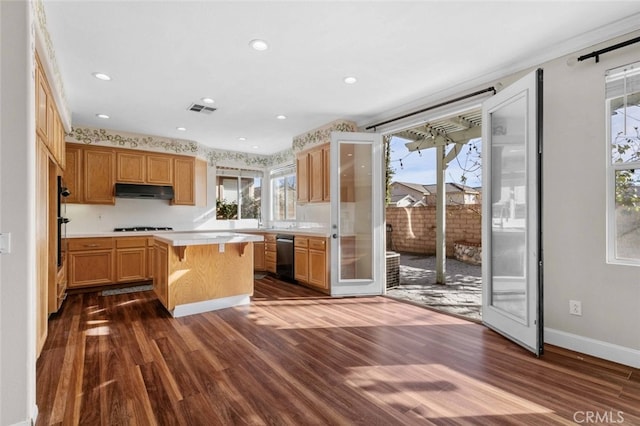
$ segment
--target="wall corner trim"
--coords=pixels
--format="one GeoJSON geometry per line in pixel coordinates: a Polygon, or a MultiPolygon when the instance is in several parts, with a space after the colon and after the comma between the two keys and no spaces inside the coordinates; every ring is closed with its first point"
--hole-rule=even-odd
{"type": "Polygon", "coordinates": [[[605,342],[582,336],[550,328],[544,328],[544,339],[546,343],[600,358],[636,368],[640,368],[640,351],[630,348],[605,342]]]}

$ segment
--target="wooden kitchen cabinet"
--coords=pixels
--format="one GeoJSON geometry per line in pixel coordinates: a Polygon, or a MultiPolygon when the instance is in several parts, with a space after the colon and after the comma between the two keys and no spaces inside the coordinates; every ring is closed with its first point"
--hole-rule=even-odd
{"type": "Polygon", "coordinates": [[[265,267],[266,271],[276,274],[277,270],[277,265],[276,263],[277,259],[276,236],[275,234],[265,234],[264,240],[265,248],[265,267]]]}
{"type": "Polygon", "coordinates": [[[265,257],[265,242],[254,242],[254,271],[258,271],[261,272],[266,270],[265,257]]]}
{"type": "Polygon", "coordinates": [[[50,127],[48,121],[49,105],[51,102],[50,96],[51,96],[49,88],[38,57],[36,56],[36,131],[37,135],[41,137],[43,141],[47,142],[49,137],[48,132],[50,127]]]}
{"type": "Polygon", "coordinates": [[[174,181],[173,185],[174,189],[174,199],[172,200],[172,204],[179,205],[195,205],[195,159],[192,157],[186,157],[182,158],[174,158],[174,181]]]}
{"type": "Polygon", "coordinates": [[[330,201],[330,196],[329,181],[330,175],[329,164],[329,144],[313,148],[303,153],[298,154],[296,161],[297,171],[296,180],[297,178],[297,202],[325,202],[330,201]]]}
{"type": "Polygon", "coordinates": [[[309,171],[309,166],[308,168],[309,161],[307,153],[299,154],[296,159],[296,184],[297,202],[309,202],[309,181],[308,177],[309,171]]]}
{"type": "Polygon", "coordinates": [[[146,183],[147,171],[147,158],[144,153],[119,151],[116,154],[116,182],[133,183],[139,183],[143,184],[146,183]]]}
{"type": "Polygon", "coordinates": [[[172,185],[174,178],[174,165],[173,156],[157,154],[146,154],[146,183],[156,185],[172,185]]]}
{"type": "Polygon", "coordinates": [[[116,248],[115,266],[116,272],[116,283],[126,282],[143,281],[148,279],[147,266],[147,237],[130,237],[126,238],[116,238],[115,244],[116,248]]]}
{"type": "Polygon", "coordinates": [[[83,162],[83,169],[84,193],[83,202],[87,204],[115,204],[114,191],[113,191],[115,180],[115,152],[111,149],[84,149],[83,162]]]}
{"type": "Polygon", "coordinates": [[[114,243],[112,238],[85,238],[71,239],[67,240],[68,268],[68,288],[77,288],[100,285],[110,284],[114,282],[115,273],[114,260],[114,243]]]}
{"type": "Polygon", "coordinates": [[[154,238],[150,237],[147,240],[147,276],[149,279],[153,279],[154,273],[155,249],[154,251],[155,242],[154,238]]]}
{"type": "Polygon", "coordinates": [[[82,175],[82,158],[83,160],[82,150],[70,143],[66,148],[66,166],[63,177],[65,186],[69,189],[70,195],[64,199],[66,203],[83,203],[84,195],[82,175]]]}
{"type": "Polygon", "coordinates": [[[326,252],[326,247],[327,241],[323,238],[309,238],[308,263],[309,261],[308,272],[308,283],[313,286],[326,290],[329,288],[327,277],[328,277],[328,272],[326,252]]]}
{"type": "Polygon", "coordinates": [[[294,237],[294,248],[295,252],[294,259],[294,277],[296,281],[303,283],[308,283],[309,272],[308,265],[308,239],[303,237],[294,237]]]}

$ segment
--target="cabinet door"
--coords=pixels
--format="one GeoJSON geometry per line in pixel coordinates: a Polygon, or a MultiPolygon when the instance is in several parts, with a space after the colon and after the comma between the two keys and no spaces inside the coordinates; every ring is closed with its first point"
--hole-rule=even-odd
{"type": "Polygon", "coordinates": [[[84,171],[83,175],[84,181],[84,203],[91,204],[115,204],[115,200],[113,194],[113,190],[115,179],[115,155],[113,151],[109,150],[84,149],[84,156],[83,161],[84,171]]]}
{"type": "Polygon", "coordinates": [[[50,102],[49,97],[50,95],[46,80],[38,64],[36,75],[36,130],[38,135],[46,142],[48,139],[47,131],[49,126],[47,121],[48,115],[48,106],[50,102]]]}
{"type": "Polygon", "coordinates": [[[326,252],[324,251],[309,249],[308,257],[309,265],[309,269],[308,284],[324,289],[328,289],[327,276],[326,252]]]}
{"type": "Polygon", "coordinates": [[[173,182],[173,159],[171,156],[153,155],[146,155],[146,161],[147,171],[146,175],[147,179],[147,183],[151,184],[166,185],[171,185],[173,182]]]}
{"type": "Polygon", "coordinates": [[[265,242],[254,242],[254,271],[265,271],[265,242]]]}
{"type": "Polygon", "coordinates": [[[309,202],[309,183],[308,176],[309,168],[308,166],[309,162],[307,154],[302,154],[297,157],[296,162],[296,179],[297,201],[300,202],[309,202]]]}
{"type": "Polygon", "coordinates": [[[174,158],[174,189],[175,195],[172,204],[179,205],[195,205],[195,158],[174,158]]]}
{"type": "Polygon", "coordinates": [[[82,151],[79,147],[75,147],[71,144],[66,147],[66,166],[64,172],[63,178],[65,186],[69,189],[70,195],[66,197],[65,202],[70,203],[83,203],[82,168],[82,151]]]}
{"type": "Polygon", "coordinates": [[[146,179],[146,157],[144,153],[139,153],[117,152],[116,159],[116,182],[145,183],[146,179]]]}
{"type": "Polygon", "coordinates": [[[156,243],[154,248],[155,256],[154,285],[154,292],[163,305],[168,309],[169,307],[168,258],[168,245],[161,243],[156,243]]]}
{"type": "Polygon", "coordinates": [[[323,154],[323,172],[324,170],[323,179],[323,201],[330,201],[330,146],[326,145],[322,150],[323,154]]]}
{"type": "Polygon", "coordinates": [[[116,252],[116,281],[119,282],[142,281],[147,279],[147,274],[146,270],[147,264],[146,255],[147,249],[144,247],[117,249],[116,252]]]}
{"type": "Polygon", "coordinates": [[[68,284],[69,288],[84,287],[98,285],[111,284],[114,280],[114,275],[113,248],[106,250],[96,250],[69,252],[69,279],[68,284]]]}
{"type": "Polygon", "coordinates": [[[298,281],[304,283],[308,283],[308,249],[303,247],[295,247],[294,266],[294,278],[298,281]]]}
{"type": "Polygon", "coordinates": [[[309,187],[309,202],[323,202],[324,177],[323,156],[323,149],[316,149],[308,153],[309,163],[309,171],[308,175],[309,181],[308,183],[309,187]]]}

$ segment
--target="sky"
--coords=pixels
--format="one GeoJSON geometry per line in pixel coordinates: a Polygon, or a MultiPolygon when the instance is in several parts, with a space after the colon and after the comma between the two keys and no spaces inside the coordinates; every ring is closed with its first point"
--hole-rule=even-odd
{"type": "MultiPolygon", "coordinates": [[[[409,152],[405,145],[408,141],[394,136],[391,141],[391,166],[395,172],[392,181],[408,182],[426,185],[436,183],[436,149],[432,148],[425,150],[409,152]]],[[[455,159],[450,162],[446,172],[446,182],[463,183],[461,177],[464,173],[467,178],[466,185],[473,187],[481,187],[481,169],[472,165],[480,159],[477,152],[473,150],[470,155],[468,143],[455,159]],[[465,173],[465,169],[470,171],[465,173]]],[[[481,151],[481,139],[474,139],[471,143],[481,151]]]]}

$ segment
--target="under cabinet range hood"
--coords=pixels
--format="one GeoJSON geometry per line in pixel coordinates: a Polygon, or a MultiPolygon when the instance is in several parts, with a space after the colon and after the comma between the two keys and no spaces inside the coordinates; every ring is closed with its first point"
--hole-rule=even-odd
{"type": "Polygon", "coordinates": [[[157,199],[170,200],[174,198],[174,190],[172,186],[151,185],[137,184],[115,183],[115,196],[122,198],[149,199],[157,199]]]}

